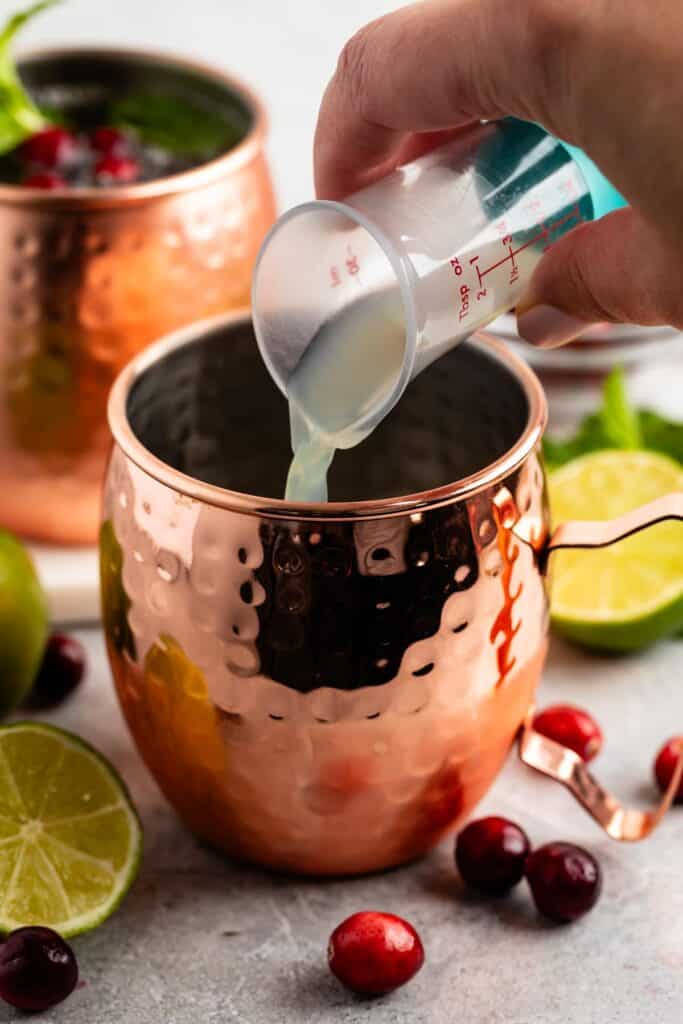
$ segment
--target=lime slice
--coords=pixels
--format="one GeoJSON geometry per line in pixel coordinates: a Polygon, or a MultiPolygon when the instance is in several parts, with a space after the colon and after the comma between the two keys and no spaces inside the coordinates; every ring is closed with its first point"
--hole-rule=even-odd
{"type": "Polygon", "coordinates": [[[137,874],[142,848],[142,829],[123,782],[103,757],[74,735],[45,724],[23,722],[0,728],[0,932],[7,933],[20,926],[36,924],[51,927],[66,937],[88,930],[103,922],[119,904],[137,874]]]}
{"type": "Polygon", "coordinates": [[[0,530],[0,717],[10,712],[29,691],[41,661],[47,634],[47,609],[46,600],[36,574],[33,563],[23,545],[11,534],[0,530]]]}
{"type": "MultiPolygon", "coordinates": [[[[552,556],[551,618],[557,630],[573,640],[591,648],[619,651],[637,650],[683,627],[683,522],[662,522],[608,548],[559,552],[552,556]]],[[[665,494],[683,490],[683,470],[674,460],[646,451],[607,451],[589,454],[572,461],[551,475],[549,482],[551,509],[555,524],[571,519],[608,520],[665,494]]]]}

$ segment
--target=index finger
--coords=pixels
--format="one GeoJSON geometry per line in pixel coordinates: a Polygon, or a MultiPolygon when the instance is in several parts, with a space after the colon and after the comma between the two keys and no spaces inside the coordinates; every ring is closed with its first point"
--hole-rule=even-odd
{"type": "MultiPolygon", "coordinates": [[[[541,6],[529,0],[429,0],[401,9],[366,26],[347,43],[323,99],[317,125],[314,149],[316,192],[320,198],[340,198],[364,187],[427,147],[413,134],[444,131],[477,120],[512,115],[543,122],[552,131],[559,100],[551,118],[543,99],[543,67],[538,68],[539,36],[533,11],[541,6]]],[[[560,8],[553,0],[546,0],[545,8],[560,8]]],[[[564,137],[571,135],[565,126],[564,137]]]]}

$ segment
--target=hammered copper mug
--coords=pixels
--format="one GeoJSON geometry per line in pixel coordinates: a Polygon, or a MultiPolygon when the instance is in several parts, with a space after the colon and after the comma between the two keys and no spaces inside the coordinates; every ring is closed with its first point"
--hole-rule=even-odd
{"type": "MultiPolygon", "coordinates": [[[[359,873],[394,865],[423,853],[462,821],[489,788],[531,709],[547,649],[548,611],[544,570],[552,546],[603,544],[659,518],[683,517],[683,494],[612,524],[567,524],[549,540],[545,482],[538,451],[547,413],[543,392],[533,373],[499,343],[481,338],[461,345],[414,380],[398,406],[359,450],[338,453],[330,475],[331,504],[290,506],[281,499],[290,454],[287,405],[262,364],[247,314],[204,322],[164,340],[134,360],[118,378],[110,398],[109,417],[115,443],[107,478],[101,542],[102,603],[108,650],[121,706],[143,758],[177,812],[198,835],[231,854],[287,871],[323,874],[359,873]]],[[[576,755],[525,727],[521,749],[527,762],[566,783],[612,836],[639,839],[656,825],[678,783],[680,768],[661,807],[652,814],[626,811],[594,781],[576,755]]]]}
{"type": "Polygon", "coordinates": [[[222,109],[241,134],[241,141],[224,155],[181,174],[131,186],[52,193],[10,184],[0,186],[0,526],[39,540],[63,543],[95,543],[99,524],[101,486],[109,445],[106,411],[107,395],[118,371],[139,351],[165,333],[200,318],[240,307],[248,303],[252,267],[261,239],[275,217],[274,198],[264,153],[265,117],[261,103],[242,84],[218,71],[158,53],[76,49],[41,52],[20,61],[21,76],[46,106],[55,98],[67,106],[124,94],[127,89],[171,90],[222,109]]]}

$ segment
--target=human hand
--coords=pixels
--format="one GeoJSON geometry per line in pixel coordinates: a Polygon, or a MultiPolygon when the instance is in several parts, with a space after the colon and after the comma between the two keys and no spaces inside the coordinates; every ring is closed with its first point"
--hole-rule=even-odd
{"type": "Polygon", "coordinates": [[[446,133],[477,120],[513,116],[538,122],[555,135],[584,149],[632,205],[563,236],[543,258],[517,308],[519,332],[530,342],[549,347],[570,341],[597,320],[683,327],[683,166],[678,129],[683,120],[683,6],[679,0],[624,0],[616,6],[611,0],[424,0],[369,24],[347,43],[322,103],[315,139],[316,190],[320,198],[339,198],[367,185],[436,144],[446,133]]]}

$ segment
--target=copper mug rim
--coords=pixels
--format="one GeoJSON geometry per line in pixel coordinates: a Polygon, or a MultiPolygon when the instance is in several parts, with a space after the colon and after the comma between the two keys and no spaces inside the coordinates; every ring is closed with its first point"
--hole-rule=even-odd
{"type": "Polygon", "coordinates": [[[482,333],[474,336],[475,344],[493,356],[511,370],[522,387],[528,404],[527,422],[521,434],[503,456],[467,477],[428,490],[391,498],[319,504],[287,502],[283,499],[246,494],[206,483],[171,467],[151,453],[139,440],[130,425],[127,414],[127,401],[133,385],[146,370],[175,350],[192,344],[213,329],[251,320],[250,309],[244,309],[206,319],[165,336],[136,357],[120,372],[113,385],[108,402],[108,422],[115,441],[134,464],[159,482],[192,499],[231,511],[279,519],[317,521],[341,521],[388,518],[432,509],[465,499],[500,482],[522,465],[541,440],[547,421],[547,401],[540,381],[523,360],[508,350],[504,343],[482,333]]]}
{"type": "Polygon", "coordinates": [[[19,63],[39,59],[51,60],[90,57],[94,60],[114,58],[140,60],[177,67],[212,80],[232,91],[244,104],[251,116],[251,124],[241,141],[226,152],[193,168],[149,182],[124,186],[74,188],[62,194],[20,185],[0,184],[0,204],[40,207],[50,209],[97,208],[142,203],[206,186],[247,163],[261,150],[268,130],[268,119],[264,104],[256,92],[240,78],[214,65],[178,55],[172,51],[130,47],[81,46],[38,47],[20,51],[18,58],[19,63]]]}

